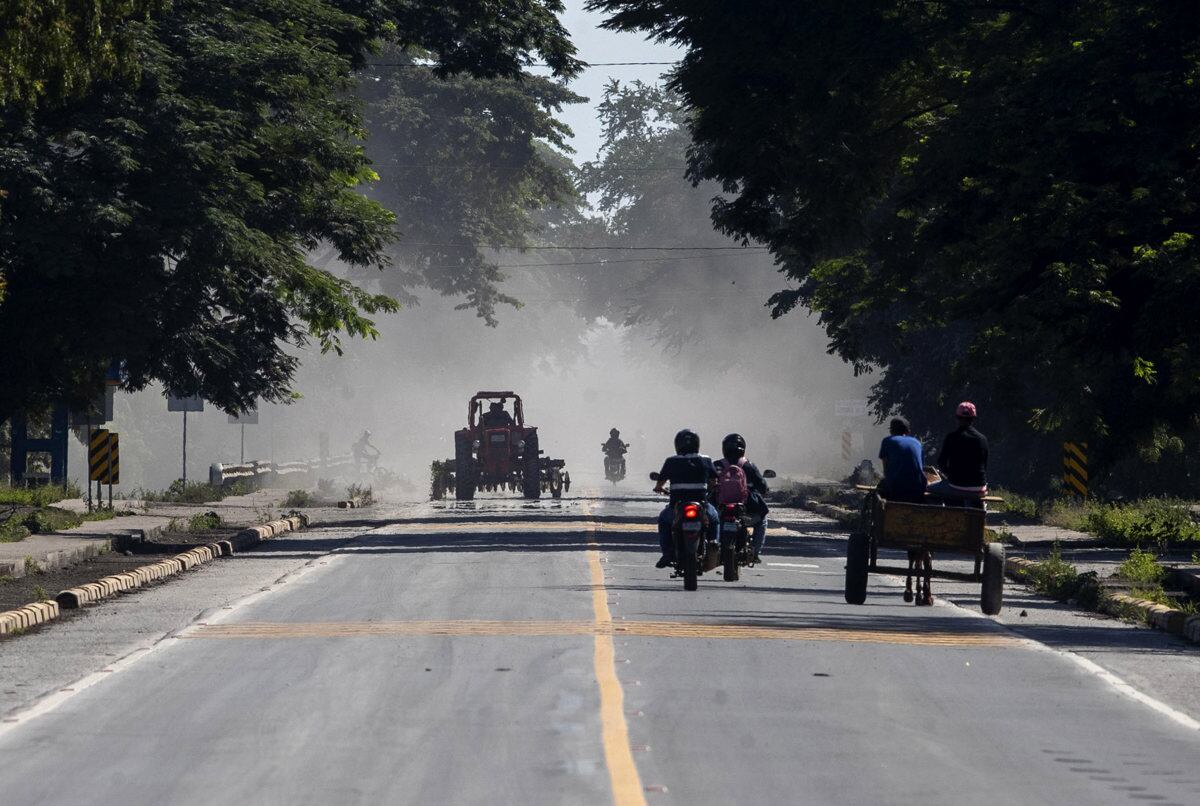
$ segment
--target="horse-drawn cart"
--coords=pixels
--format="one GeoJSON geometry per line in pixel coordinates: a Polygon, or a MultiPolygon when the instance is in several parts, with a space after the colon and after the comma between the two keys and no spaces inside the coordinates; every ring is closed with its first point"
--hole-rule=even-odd
{"type": "Polygon", "coordinates": [[[1002,607],[1005,555],[1004,547],[998,543],[988,543],[985,538],[985,509],[976,507],[905,503],[883,500],[872,488],[863,504],[861,530],[850,535],[847,552],[845,598],[851,605],[865,602],[869,573],[888,573],[906,576],[904,599],[920,605],[932,604],[931,577],[981,583],[981,610],[988,615],[997,615],[1002,607]],[[933,553],[967,555],[974,559],[974,573],[934,571],[931,560],[933,553]],[[908,568],[878,566],[876,557],[880,548],[907,551],[908,568]]]}

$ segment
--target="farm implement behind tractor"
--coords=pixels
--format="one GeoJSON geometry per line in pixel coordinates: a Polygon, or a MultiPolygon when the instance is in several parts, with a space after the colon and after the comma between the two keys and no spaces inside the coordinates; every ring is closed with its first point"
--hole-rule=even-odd
{"type": "Polygon", "coordinates": [[[569,473],[564,470],[565,460],[542,457],[536,427],[525,426],[522,399],[511,391],[494,392],[480,391],[469,400],[467,427],[455,432],[455,456],[451,459],[433,462],[431,474],[431,495],[434,500],[441,500],[451,491],[458,500],[472,500],[477,491],[519,491],[526,499],[537,499],[545,492],[558,499],[570,486],[569,473]],[[513,402],[511,415],[503,408],[510,398],[513,402]]]}

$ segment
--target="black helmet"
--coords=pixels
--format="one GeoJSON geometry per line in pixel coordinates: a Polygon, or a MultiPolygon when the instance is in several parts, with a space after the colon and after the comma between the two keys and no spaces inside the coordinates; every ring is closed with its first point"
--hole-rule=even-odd
{"type": "Polygon", "coordinates": [[[620,433],[618,429],[614,428],[613,428],[611,429],[610,430],[610,437],[618,437],[620,433]]]}
{"type": "Polygon", "coordinates": [[[494,401],[496,402],[491,402],[489,406],[489,410],[493,411],[497,411],[502,410],[503,406],[502,402],[494,401]]]}
{"type": "Polygon", "coordinates": [[[735,433],[731,433],[724,438],[722,442],[722,454],[725,460],[734,462],[744,457],[746,452],[746,440],[739,434],[735,433]]]}
{"type": "Polygon", "coordinates": [[[675,435],[674,442],[676,453],[682,455],[698,453],[700,448],[700,438],[695,432],[690,429],[685,428],[675,435]]]}

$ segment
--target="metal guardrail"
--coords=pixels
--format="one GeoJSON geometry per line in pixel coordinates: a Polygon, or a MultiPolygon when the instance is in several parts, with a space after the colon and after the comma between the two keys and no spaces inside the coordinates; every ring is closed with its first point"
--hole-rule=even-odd
{"type": "Polygon", "coordinates": [[[209,468],[209,485],[216,487],[228,487],[241,482],[249,489],[254,490],[300,482],[312,484],[318,479],[354,467],[353,455],[346,454],[322,459],[277,463],[255,460],[240,464],[213,463],[209,468]]]}

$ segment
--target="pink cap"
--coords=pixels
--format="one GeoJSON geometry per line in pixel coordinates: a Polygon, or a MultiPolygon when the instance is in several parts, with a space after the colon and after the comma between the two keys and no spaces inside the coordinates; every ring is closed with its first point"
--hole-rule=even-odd
{"type": "Polygon", "coordinates": [[[959,403],[956,409],[956,416],[973,418],[977,417],[977,411],[975,405],[971,402],[966,401],[959,403]]]}

